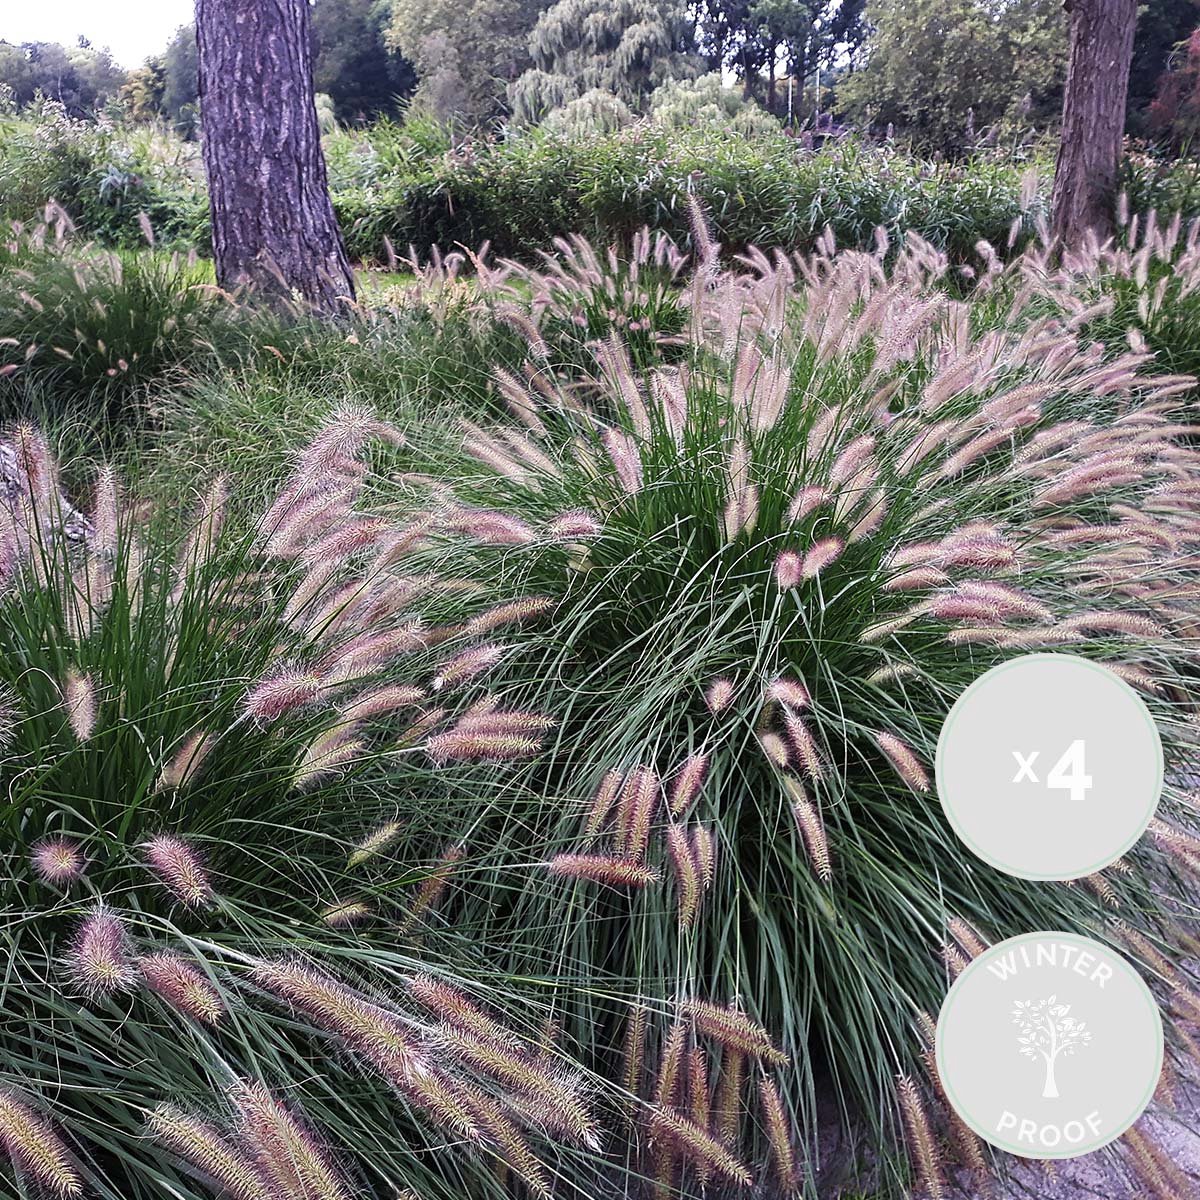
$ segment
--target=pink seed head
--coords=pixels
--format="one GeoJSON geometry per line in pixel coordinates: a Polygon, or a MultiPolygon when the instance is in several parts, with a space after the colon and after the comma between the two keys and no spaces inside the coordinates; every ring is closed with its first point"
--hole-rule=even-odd
{"type": "Polygon", "coordinates": [[[24,1175],[34,1182],[40,1196],[43,1192],[60,1200],[74,1200],[84,1194],[82,1180],[68,1148],[51,1123],[15,1093],[0,1089],[0,1147],[24,1175]]]}
{"type": "Polygon", "coordinates": [[[774,575],[777,586],[782,590],[789,590],[797,586],[803,578],[803,559],[796,551],[782,551],[776,559],[774,566],[774,575]]]}
{"type": "Polygon", "coordinates": [[[710,712],[714,715],[718,715],[730,706],[733,700],[735,690],[733,680],[723,677],[713,681],[706,690],[705,697],[706,704],[710,712]]]}
{"type": "Polygon", "coordinates": [[[616,887],[629,887],[640,888],[660,881],[660,874],[646,864],[615,856],[574,854],[564,853],[554,857],[547,866],[551,874],[616,887]]]}
{"type": "Polygon", "coordinates": [[[678,817],[690,807],[702,789],[709,770],[710,758],[707,753],[697,753],[689,756],[678,770],[670,785],[668,799],[669,811],[673,817],[678,817]]]}
{"type": "Polygon", "coordinates": [[[219,992],[209,979],[196,967],[173,954],[159,953],[141,957],[137,962],[137,966],[147,987],[178,1012],[194,1020],[209,1024],[215,1024],[225,1012],[225,1006],[219,992]]]}
{"type": "Polygon", "coordinates": [[[35,845],[31,854],[31,860],[35,871],[45,882],[61,887],[67,886],[83,877],[86,867],[86,860],[79,845],[68,838],[57,836],[44,839],[35,845]]]}
{"type": "Polygon", "coordinates": [[[812,579],[839,557],[844,549],[844,541],[838,537],[828,537],[815,542],[804,556],[801,573],[804,579],[812,579]]]}
{"type": "Polygon", "coordinates": [[[505,649],[497,643],[484,643],[465,649],[444,662],[431,684],[431,690],[436,691],[466,683],[481,674],[491,670],[501,661],[505,649]]]}
{"type": "Polygon", "coordinates": [[[312,673],[289,669],[263,679],[248,692],[244,707],[246,714],[255,720],[265,723],[272,722],[286,713],[313,703],[321,693],[322,681],[312,673]]]}
{"type": "Polygon", "coordinates": [[[602,531],[602,526],[595,516],[584,510],[572,510],[560,514],[545,527],[549,536],[557,540],[572,540],[597,537],[602,531]]]}
{"type": "Polygon", "coordinates": [[[137,976],[129,958],[129,941],[122,922],[112,911],[99,904],[82,921],[68,949],[68,962],[72,975],[84,990],[95,995],[131,990],[137,984],[137,976]]]}
{"type": "Polygon", "coordinates": [[[829,496],[825,488],[817,486],[809,486],[800,490],[792,500],[787,513],[787,519],[789,523],[796,523],[802,520],[817,508],[828,500],[829,496]]]}
{"type": "Polygon", "coordinates": [[[809,706],[811,699],[810,694],[806,686],[800,681],[788,676],[778,676],[769,685],[767,689],[768,699],[775,701],[794,711],[801,711],[809,706]]]}
{"type": "Polygon", "coordinates": [[[79,741],[87,741],[94,731],[98,713],[95,684],[92,676],[70,669],[67,673],[62,688],[63,706],[72,730],[79,741]]]}
{"type": "Polygon", "coordinates": [[[460,510],[448,516],[447,523],[450,528],[484,544],[491,545],[524,545],[536,541],[536,533],[526,522],[499,512],[484,510],[460,510]]]}
{"type": "Polygon", "coordinates": [[[163,884],[179,900],[188,907],[199,908],[210,904],[215,896],[199,854],[182,838],[161,834],[144,843],[142,849],[147,862],[163,884]]]}

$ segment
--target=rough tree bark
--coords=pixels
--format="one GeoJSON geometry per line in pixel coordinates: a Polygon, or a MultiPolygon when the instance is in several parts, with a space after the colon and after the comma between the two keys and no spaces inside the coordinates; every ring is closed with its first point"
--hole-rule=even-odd
{"type": "Polygon", "coordinates": [[[1112,233],[1114,196],[1120,160],[1138,0],[1063,0],[1070,19],[1070,53],[1064,100],[1062,135],[1057,158],[1052,201],[1052,235],[1061,245],[1077,245],[1091,229],[1102,238],[1112,233]]]}
{"type": "Polygon", "coordinates": [[[278,302],[300,295],[316,310],[330,315],[355,296],[353,278],[331,203],[314,102],[308,0],[197,0],[196,13],[203,148],[210,195],[214,255],[218,282],[226,288],[248,285],[278,302]]]}

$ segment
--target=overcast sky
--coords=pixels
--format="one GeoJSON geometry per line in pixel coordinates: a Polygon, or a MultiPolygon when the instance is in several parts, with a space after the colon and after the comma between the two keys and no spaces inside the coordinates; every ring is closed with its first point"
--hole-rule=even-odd
{"type": "Polygon", "coordinates": [[[193,19],[194,0],[0,0],[0,40],[16,43],[31,41],[52,41],[71,45],[81,33],[95,45],[108,47],[122,67],[137,66],[150,55],[163,49],[177,27],[193,19]]]}

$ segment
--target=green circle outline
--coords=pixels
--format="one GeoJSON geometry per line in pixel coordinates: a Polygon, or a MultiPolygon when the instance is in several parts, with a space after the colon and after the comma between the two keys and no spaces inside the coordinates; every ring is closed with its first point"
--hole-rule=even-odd
{"type": "Polygon", "coordinates": [[[1165,761],[1161,733],[1146,703],[1129,684],[1104,665],[1077,655],[1048,652],[1036,652],[1022,655],[991,667],[973,681],[959,696],[943,721],[935,754],[935,783],[939,802],[948,821],[959,840],[978,858],[988,865],[1013,877],[1036,882],[1066,882],[1080,879],[1107,868],[1129,851],[1144,835],[1160,804],[1165,780],[1165,761]],[[1151,801],[1145,816],[1132,836],[1110,857],[1070,875],[1034,873],[1014,868],[987,853],[967,834],[951,809],[945,794],[943,760],[945,746],[954,720],[973,692],[991,677],[1033,660],[1052,660],[1079,663],[1125,691],[1139,709],[1151,730],[1156,751],[1156,781],[1151,791],[1151,801]]]}
{"type": "Polygon", "coordinates": [[[1123,954],[1109,946],[1078,934],[1058,931],[1037,931],[1016,936],[997,943],[969,963],[952,985],[941,1007],[935,1032],[935,1060],[942,1090],[957,1116],[975,1133],[991,1146],[1029,1161],[1079,1159],[1104,1148],[1122,1136],[1146,1111],[1159,1084],[1165,1052],[1165,1039],[1161,1011],[1153,994],[1141,974],[1123,954]],[[978,1125],[959,1102],[949,1081],[943,1053],[943,1017],[964,980],[985,966],[994,953],[1036,939],[1050,939],[1073,942],[1080,946],[1099,950],[1113,957],[1132,978],[1143,996],[1148,1001],[1157,1033],[1154,1066],[1150,1083],[1127,1122],[1118,1126],[1117,1131],[1100,1143],[1080,1151],[1031,1155],[1026,1150],[1001,1141],[978,1125]]]}

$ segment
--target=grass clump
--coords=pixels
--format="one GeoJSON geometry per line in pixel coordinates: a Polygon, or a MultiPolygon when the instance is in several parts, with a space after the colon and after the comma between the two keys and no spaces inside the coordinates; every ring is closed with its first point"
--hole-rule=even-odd
{"type": "Polygon", "coordinates": [[[10,418],[25,408],[42,408],[46,416],[85,415],[95,424],[132,421],[156,390],[164,390],[212,358],[215,341],[232,336],[234,306],[212,286],[210,272],[192,256],[120,253],[72,243],[70,221],[60,208],[50,205],[42,223],[26,228],[16,223],[0,249],[6,268],[0,279],[0,313],[5,335],[0,344],[0,412],[10,418]]]}
{"type": "MultiPolygon", "coordinates": [[[[939,1099],[922,1057],[922,1030],[955,972],[980,945],[1033,928],[1077,930],[1116,944],[1155,974],[1166,1009],[1184,1030],[1196,998],[1179,956],[1191,884],[1170,841],[1185,836],[1189,802],[1179,778],[1194,754],[1194,592],[1196,528],[1191,499],[1200,467],[1181,408],[1189,382],[1146,373],[1141,355],[1110,356],[1019,294],[1001,327],[972,333],[968,309],[938,289],[946,259],[914,242],[889,273],[878,254],[822,255],[798,271],[784,259],[723,279],[702,261],[690,316],[694,344],[682,362],[642,371],[611,341],[591,375],[528,387],[509,421],[465,430],[464,451],[428,510],[452,558],[490,576],[495,601],[533,593],[550,606],[539,625],[509,631],[489,678],[502,703],[551,713],[558,723],[520,789],[466,769],[461,789],[479,795],[487,856],[461,907],[458,929],[496,949],[506,971],[605,982],[567,1024],[601,1070],[652,1106],[647,1141],[630,1162],[662,1187],[736,1186],[774,1178],[815,1195],[813,1171],[795,1169],[816,1146],[819,1098],[832,1092],[848,1124],[874,1147],[884,1195],[902,1192],[908,1175],[893,1151],[939,1099]],[[939,729],[952,703],[981,672],[1015,655],[1052,647],[1105,663],[1144,695],[1164,738],[1169,780],[1157,829],[1117,868],[1075,886],[1018,882],[975,861],[946,824],[929,779],[939,729]]],[[[963,1169],[986,1170],[988,1157],[972,1142],[963,1169]]],[[[446,815],[445,838],[457,837],[458,813],[446,815]]]]}
{"type": "Polygon", "coordinates": [[[28,426],[12,433],[13,486],[0,498],[0,734],[5,804],[0,936],[11,977],[0,995],[0,1178],[11,1168],[18,1186],[116,1200],[231,1195],[293,1200],[416,1191],[423,1197],[500,1196],[507,1173],[540,1196],[571,1159],[569,1195],[592,1179],[602,1092],[546,1022],[545,999],[518,1005],[518,988],[463,939],[449,956],[424,944],[455,908],[460,875],[473,871],[474,844],[440,842],[418,821],[401,836],[400,816],[438,786],[432,760],[455,755],[429,738],[439,719],[463,736],[520,728],[506,759],[536,750],[551,723],[537,714],[469,704],[462,687],[473,667],[453,646],[460,632],[421,621],[421,609],[441,588],[420,569],[422,528],[365,507],[372,445],[403,445],[401,432],[359,409],[343,408],[316,433],[265,514],[238,517],[222,480],[204,489],[183,532],[146,524],[110,469],[101,470],[84,515],[62,508],[56,463],[44,439],[28,426]]]}

